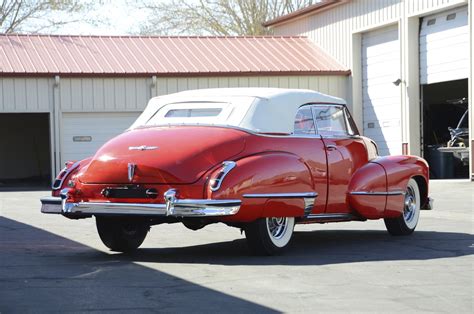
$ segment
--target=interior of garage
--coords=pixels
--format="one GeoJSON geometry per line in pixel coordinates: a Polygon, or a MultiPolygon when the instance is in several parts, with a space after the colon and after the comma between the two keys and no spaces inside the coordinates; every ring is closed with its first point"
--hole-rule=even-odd
{"type": "Polygon", "coordinates": [[[431,178],[438,179],[469,178],[469,144],[467,132],[468,124],[467,114],[465,114],[468,108],[468,79],[462,79],[453,81],[422,85],[421,89],[423,113],[423,135],[422,139],[424,156],[430,165],[431,178]],[[450,135],[456,131],[459,133],[455,136],[450,135]]]}
{"type": "Polygon", "coordinates": [[[49,113],[2,113],[0,117],[0,189],[9,187],[49,185],[51,176],[50,140],[49,113]]]}

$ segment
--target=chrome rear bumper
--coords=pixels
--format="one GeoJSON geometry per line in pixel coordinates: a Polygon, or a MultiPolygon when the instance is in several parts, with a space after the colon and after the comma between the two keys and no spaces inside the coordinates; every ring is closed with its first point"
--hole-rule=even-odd
{"type": "Polygon", "coordinates": [[[210,217],[234,215],[240,210],[241,200],[184,199],[176,199],[174,193],[169,191],[165,195],[166,204],[121,203],[99,202],[66,202],[64,197],[45,197],[40,199],[42,204],[41,211],[43,213],[84,216],[91,215],[135,215],[158,216],[185,217],[210,217]]]}

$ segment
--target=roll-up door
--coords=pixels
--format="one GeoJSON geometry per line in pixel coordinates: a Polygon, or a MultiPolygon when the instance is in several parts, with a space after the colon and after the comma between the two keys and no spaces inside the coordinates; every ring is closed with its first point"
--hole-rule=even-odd
{"type": "Polygon", "coordinates": [[[88,157],[94,155],[97,150],[107,141],[127,129],[136,119],[140,113],[136,112],[130,113],[64,113],[62,123],[62,151],[61,156],[62,162],[74,160],[80,160],[88,157]]]}
{"type": "Polygon", "coordinates": [[[421,23],[420,40],[420,84],[430,84],[468,78],[469,74],[469,41],[468,12],[467,7],[460,8],[429,16],[423,18],[421,23]]]}
{"type": "Polygon", "coordinates": [[[397,25],[362,34],[362,70],[363,128],[364,135],[371,138],[377,143],[380,155],[393,155],[402,153],[401,120],[401,99],[400,88],[397,81],[400,77],[400,50],[397,25]]]}

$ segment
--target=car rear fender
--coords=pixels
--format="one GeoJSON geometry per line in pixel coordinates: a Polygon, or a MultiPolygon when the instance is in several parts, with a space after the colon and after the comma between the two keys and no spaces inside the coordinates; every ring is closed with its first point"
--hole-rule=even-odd
{"type": "Polygon", "coordinates": [[[390,156],[380,157],[372,161],[382,166],[386,172],[388,192],[392,191],[393,193],[387,196],[387,202],[384,214],[384,218],[390,218],[399,217],[403,212],[404,194],[396,194],[396,191],[405,193],[409,179],[413,178],[417,181],[420,191],[422,209],[428,201],[429,166],[425,160],[416,156],[390,156]]]}
{"type": "Polygon", "coordinates": [[[248,156],[236,161],[235,167],[223,178],[220,188],[216,191],[211,191],[212,179],[217,177],[221,168],[216,169],[209,177],[206,189],[206,197],[212,199],[242,199],[242,205],[238,214],[230,218],[233,221],[251,221],[263,217],[296,217],[305,215],[305,198],[297,195],[308,193],[314,194],[313,182],[310,171],[304,162],[297,156],[289,153],[279,152],[267,152],[265,153],[248,156]],[[290,197],[285,198],[284,194],[290,197]]]}
{"type": "Polygon", "coordinates": [[[369,219],[377,219],[383,217],[387,199],[386,193],[387,191],[387,186],[386,173],[382,165],[377,163],[369,162],[357,170],[352,177],[348,188],[347,201],[352,210],[356,211],[361,217],[369,219]]]}

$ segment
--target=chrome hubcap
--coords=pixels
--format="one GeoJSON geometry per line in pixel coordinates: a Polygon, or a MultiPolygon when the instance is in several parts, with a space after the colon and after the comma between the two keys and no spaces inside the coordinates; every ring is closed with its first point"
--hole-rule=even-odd
{"type": "Polygon", "coordinates": [[[416,198],[415,193],[411,187],[408,187],[407,191],[405,195],[404,207],[404,211],[403,215],[406,222],[410,222],[414,219],[416,210],[416,198]]]}
{"type": "Polygon", "coordinates": [[[288,218],[286,217],[274,217],[270,218],[267,218],[267,224],[270,235],[275,239],[281,239],[285,234],[288,227],[288,218]]]}

